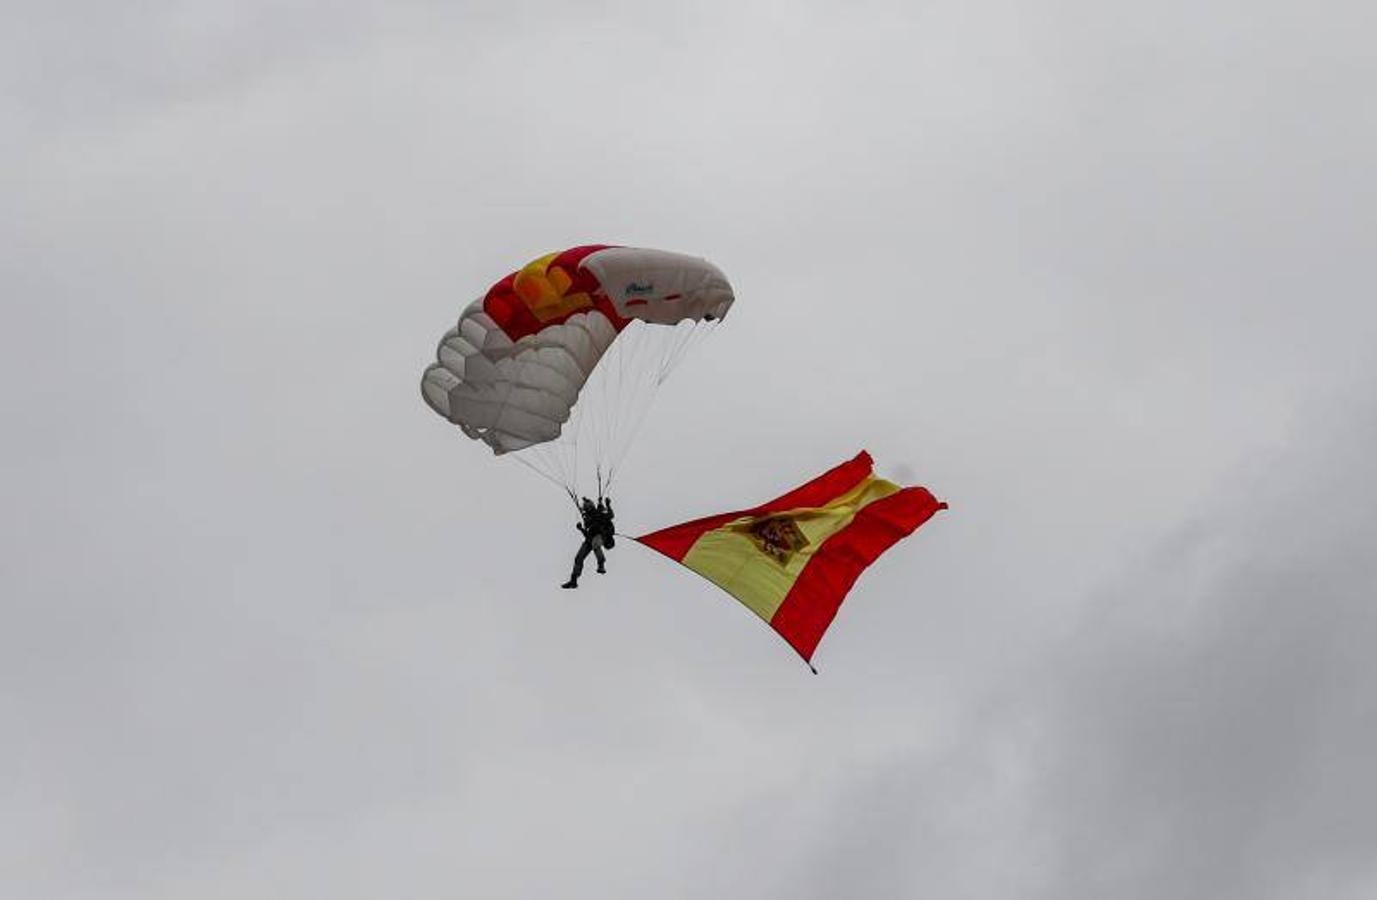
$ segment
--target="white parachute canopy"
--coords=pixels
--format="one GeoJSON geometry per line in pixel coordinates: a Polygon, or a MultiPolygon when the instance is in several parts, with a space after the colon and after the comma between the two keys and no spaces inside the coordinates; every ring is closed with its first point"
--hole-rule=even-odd
{"type": "Polygon", "coordinates": [[[440,340],[436,360],[425,371],[420,384],[425,402],[471,438],[485,442],[497,455],[509,454],[573,494],[606,494],[661,385],[691,350],[724,318],[735,299],[724,273],[704,259],[665,251],[593,245],[543,256],[503,279],[464,310],[457,325],[440,340]]]}

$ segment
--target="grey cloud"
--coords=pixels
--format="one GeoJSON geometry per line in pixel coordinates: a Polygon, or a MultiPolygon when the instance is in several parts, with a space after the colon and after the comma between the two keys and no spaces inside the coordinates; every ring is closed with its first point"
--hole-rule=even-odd
{"type": "Polygon", "coordinates": [[[40,897],[471,896],[1358,896],[1370,885],[1371,621],[1371,271],[1371,13],[1361,4],[1158,4],[1143,9],[995,4],[538,4],[163,4],[131,10],[26,4],[1,32],[0,291],[6,302],[0,490],[0,889],[40,897]],[[666,387],[617,488],[626,528],[638,531],[763,498],[866,446],[887,474],[931,485],[953,508],[866,573],[820,649],[816,679],[756,620],[695,578],[629,546],[615,553],[612,575],[572,598],[555,590],[573,549],[563,501],[519,467],[500,465],[427,412],[415,384],[438,336],[475,292],[531,255],[593,238],[694,251],[723,265],[742,297],[730,323],[666,387]]]}
{"type": "Polygon", "coordinates": [[[1377,580],[1368,546],[1376,500],[1368,461],[1376,436],[1370,410],[1318,439],[1301,438],[1301,450],[1256,471],[1257,480],[1189,532],[1178,545],[1149,557],[1124,586],[1097,595],[1097,611],[1075,635],[1047,698],[1057,750],[1038,799],[1047,813],[1040,819],[1060,836],[1062,858],[1053,896],[1133,896],[1226,897],[1357,896],[1374,884],[1369,850],[1377,836],[1366,760],[1377,750],[1374,701],[1367,687],[1377,675],[1370,649],[1377,636],[1377,618],[1370,602],[1377,580]]]}

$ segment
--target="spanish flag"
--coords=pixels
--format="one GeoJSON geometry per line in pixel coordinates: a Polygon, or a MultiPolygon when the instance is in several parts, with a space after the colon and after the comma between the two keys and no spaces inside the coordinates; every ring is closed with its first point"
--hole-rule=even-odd
{"type": "Polygon", "coordinates": [[[768,623],[808,662],[854,582],[881,554],[947,506],[922,487],[902,487],[874,476],[872,458],[865,452],[776,499],[749,510],[720,514],[669,527],[635,539],[717,584],[768,623]]]}

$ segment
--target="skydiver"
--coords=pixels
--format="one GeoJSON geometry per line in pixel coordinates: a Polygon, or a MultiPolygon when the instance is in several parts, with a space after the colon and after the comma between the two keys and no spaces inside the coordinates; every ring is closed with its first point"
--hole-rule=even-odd
{"type": "Polygon", "coordinates": [[[606,573],[604,548],[611,549],[614,545],[614,532],[613,513],[609,498],[601,498],[596,505],[588,498],[584,496],[580,509],[581,521],[575,525],[577,529],[584,537],[576,555],[571,576],[561,587],[567,589],[578,588],[578,577],[582,574],[585,559],[591,551],[597,560],[597,572],[602,575],[606,573]]]}

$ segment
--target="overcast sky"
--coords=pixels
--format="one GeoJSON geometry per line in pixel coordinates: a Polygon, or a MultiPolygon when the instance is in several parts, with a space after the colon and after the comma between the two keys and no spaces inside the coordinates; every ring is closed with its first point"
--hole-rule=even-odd
{"type": "Polygon", "coordinates": [[[5,385],[0,504],[0,893],[9,898],[933,898],[1348,900],[1377,896],[1377,319],[1372,237],[1377,233],[1377,15],[1369,2],[693,2],[16,2],[0,10],[0,381],[5,385]],[[633,533],[761,501],[868,447],[883,474],[928,486],[952,506],[865,574],[818,650],[816,678],[768,628],[701,579],[634,545],[617,546],[608,576],[561,593],[576,538],[566,500],[522,467],[494,459],[424,407],[416,385],[440,335],[486,285],[538,254],[587,241],[691,251],[720,264],[738,291],[733,314],[663,391],[621,475],[618,525],[633,533]]]}

